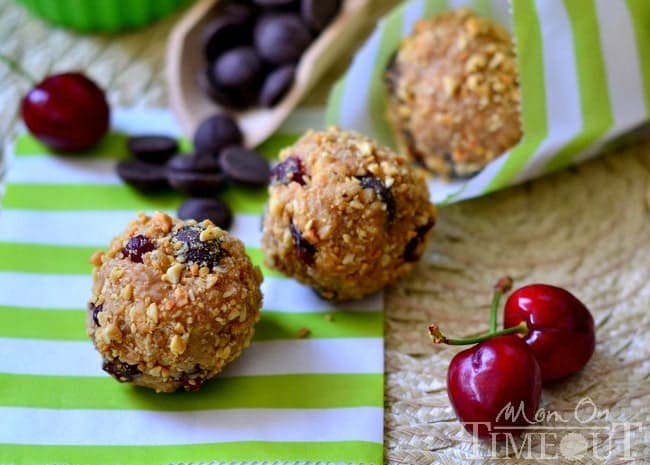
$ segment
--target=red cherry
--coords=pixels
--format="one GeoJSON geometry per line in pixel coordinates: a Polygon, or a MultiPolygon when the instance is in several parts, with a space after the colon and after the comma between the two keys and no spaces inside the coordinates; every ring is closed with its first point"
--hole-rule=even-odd
{"type": "Polygon", "coordinates": [[[504,440],[507,433],[518,434],[527,425],[533,422],[541,398],[542,381],[540,368],[531,349],[517,335],[504,335],[491,338],[457,354],[452,360],[448,370],[447,383],[448,394],[453,408],[466,430],[480,438],[490,438],[493,433],[496,439],[504,440]],[[512,415],[506,414],[511,406],[512,415]]]}
{"type": "Polygon", "coordinates": [[[31,133],[46,145],[56,150],[67,151],[80,151],[93,147],[108,131],[110,110],[103,91],[92,81],[81,73],[64,73],[47,77],[33,88],[22,100],[21,109],[22,118],[31,133]]]}
{"type": "Polygon", "coordinates": [[[529,330],[523,335],[523,339],[532,349],[540,365],[544,383],[560,380],[580,370],[588,361],[594,352],[595,344],[595,333],[593,317],[583,303],[570,293],[562,288],[543,284],[533,284],[519,289],[512,293],[506,303],[504,313],[504,328],[513,327],[525,322],[529,330]]]}

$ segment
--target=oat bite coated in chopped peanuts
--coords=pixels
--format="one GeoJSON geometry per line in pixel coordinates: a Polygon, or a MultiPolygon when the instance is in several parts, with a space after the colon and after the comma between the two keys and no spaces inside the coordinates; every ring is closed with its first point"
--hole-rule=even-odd
{"type": "Polygon", "coordinates": [[[403,40],[387,69],[385,80],[388,97],[387,116],[400,148],[438,175],[448,178],[472,176],[490,161],[516,144],[521,139],[520,112],[520,94],[516,61],[512,40],[508,32],[498,24],[479,17],[468,8],[444,13],[416,23],[413,33],[403,40]]]}
{"type": "Polygon", "coordinates": [[[383,147],[378,147],[371,139],[356,133],[331,128],[325,132],[308,132],[296,144],[280,152],[280,161],[272,170],[269,202],[264,221],[262,245],[267,265],[312,287],[324,298],[337,301],[361,298],[376,291],[409,272],[420,257],[436,217],[435,207],[431,204],[423,173],[408,163],[407,158],[383,147]]]}
{"type": "Polygon", "coordinates": [[[252,265],[241,242],[208,221],[181,221],[157,211],[152,217],[141,214],[118,236],[112,240],[107,251],[97,251],[90,259],[94,267],[92,291],[87,318],[87,331],[103,359],[103,369],[120,381],[154,389],[159,392],[171,392],[178,389],[197,390],[204,382],[217,374],[249,345],[259,315],[262,299],[260,288],[262,276],[258,267],[252,265]]]}

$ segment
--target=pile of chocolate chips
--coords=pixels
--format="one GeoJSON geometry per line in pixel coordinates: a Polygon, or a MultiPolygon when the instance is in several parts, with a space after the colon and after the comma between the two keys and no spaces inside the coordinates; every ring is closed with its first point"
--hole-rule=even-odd
{"type": "Polygon", "coordinates": [[[230,207],[215,197],[223,186],[227,183],[253,187],[265,186],[269,179],[269,166],[267,161],[259,154],[242,146],[242,135],[238,126],[232,118],[224,114],[216,114],[204,120],[200,125],[194,135],[194,154],[181,156],[176,139],[162,135],[146,135],[131,137],[127,142],[127,146],[134,159],[120,161],[116,167],[117,173],[124,182],[143,192],[153,192],[172,189],[190,196],[179,208],[178,217],[184,220],[193,219],[199,221],[209,219],[216,225],[227,230],[232,222],[232,213],[230,207]]]}
{"type": "Polygon", "coordinates": [[[305,50],[338,13],[342,0],[231,0],[223,2],[219,9],[218,16],[207,25],[204,32],[204,50],[207,66],[198,76],[199,84],[206,95],[220,105],[233,109],[242,109],[254,106],[272,107],[284,96],[293,84],[296,66],[305,50]]]}

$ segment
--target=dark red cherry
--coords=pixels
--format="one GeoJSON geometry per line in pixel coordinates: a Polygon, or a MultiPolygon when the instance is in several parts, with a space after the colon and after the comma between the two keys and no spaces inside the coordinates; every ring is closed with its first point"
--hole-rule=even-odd
{"type": "Polygon", "coordinates": [[[96,145],[108,130],[110,110],[103,91],[89,78],[79,72],[70,72],[47,77],[33,88],[23,99],[21,105],[21,116],[31,134],[52,149],[69,152],[82,151],[96,145]]]}
{"type": "Polygon", "coordinates": [[[493,434],[499,440],[505,439],[508,433],[516,434],[533,421],[540,402],[542,386],[541,370],[532,351],[526,343],[516,335],[504,335],[491,338],[457,354],[452,360],[448,370],[447,383],[448,395],[454,410],[467,431],[480,438],[491,438],[493,434]]]}
{"type": "Polygon", "coordinates": [[[504,328],[516,326],[525,321],[528,331],[523,335],[523,339],[531,348],[540,365],[544,383],[560,380],[580,370],[590,360],[595,348],[595,333],[593,317],[584,304],[569,292],[561,288],[544,284],[533,284],[521,288],[512,293],[506,303],[504,313],[504,328]]]}

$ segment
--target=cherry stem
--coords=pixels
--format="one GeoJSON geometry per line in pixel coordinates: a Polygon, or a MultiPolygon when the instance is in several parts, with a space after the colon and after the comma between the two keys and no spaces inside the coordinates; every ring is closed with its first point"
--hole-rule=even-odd
{"type": "Polygon", "coordinates": [[[433,343],[442,343],[450,345],[468,345],[482,342],[496,336],[514,334],[524,334],[528,332],[528,328],[527,323],[523,322],[516,326],[497,331],[497,315],[499,306],[502,296],[511,289],[513,282],[512,277],[506,276],[499,279],[494,288],[494,292],[491,305],[490,322],[490,328],[488,333],[473,337],[467,338],[447,338],[441,331],[437,325],[433,324],[429,326],[429,333],[433,343]]]}
{"type": "Polygon", "coordinates": [[[12,58],[6,55],[0,53],[0,62],[5,63],[10,70],[15,73],[21,76],[28,81],[34,86],[39,82],[30,74],[16,61],[12,58]]]}
{"type": "Polygon", "coordinates": [[[503,276],[505,277],[500,278],[494,287],[494,293],[491,305],[490,320],[490,325],[489,329],[490,333],[496,332],[497,328],[497,317],[499,305],[501,299],[503,295],[509,291],[512,287],[513,282],[512,278],[508,276],[503,276]]]}
{"type": "Polygon", "coordinates": [[[528,332],[528,328],[527,323],[523,322],[516,326],[507,328],[497,331],[486,333],[478,336],[467,338],[447,338],[440,330],[437,325],[433,324],[429,326],[429,331],[432,342],[438,344],[440,343],[450,345],[468,345],[482,342],[497,336],[516,334],[524,334],[528,332]]]}

